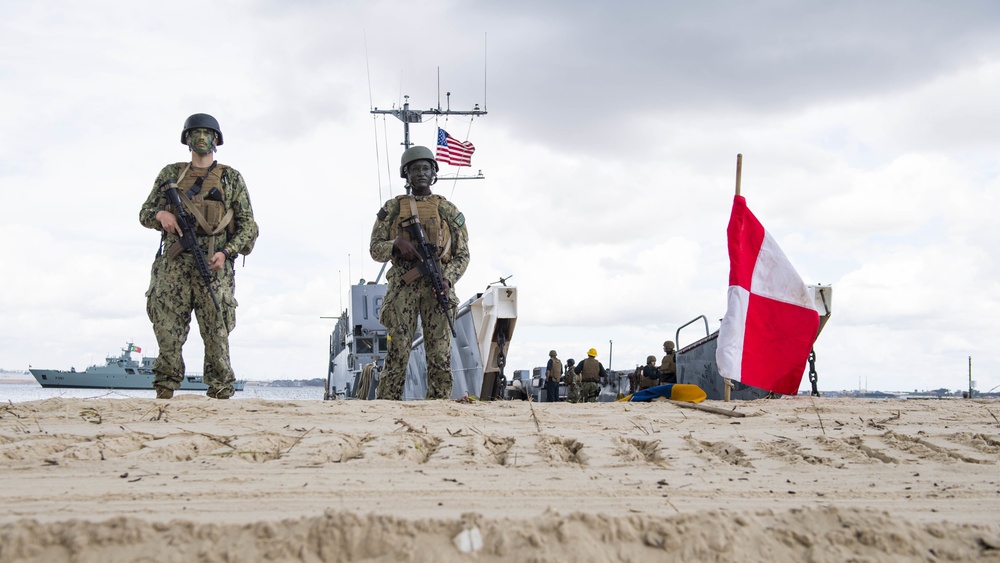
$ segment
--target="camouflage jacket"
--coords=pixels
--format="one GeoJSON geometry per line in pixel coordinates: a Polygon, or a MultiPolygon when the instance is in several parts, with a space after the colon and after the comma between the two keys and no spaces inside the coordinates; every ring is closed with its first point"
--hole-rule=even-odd
{"type": "MultiPolygon", "coordinates": [[[[405,273],[419,264],[414,261],[406,260],[393,254],[393,246],[394,240],[391,236],[392,227],[399,214],[399,200],[394,198],[387,201],[379,212],[373,227],[370,240],[370,255],[377,262],[391,261],[393,266],[387,275],[388,281],[397,281],[405,273]]],[[[442,198],[438,210],[442,221],[448,224],[451,234],[451,259],[442,265],[442,274],[449,282],[452,289],[467,269],[470,257],[468,246],[468,233],[463,216],[453,203],[442,198]]],[[[418,200],[422,197],[416,196],[418,200]]]]}
{"type": "MultiPolygon", "coordinates": [[[[246,184],[241,174],[231,167],[225,167],[222,172],[221,181],[225,207],[233,210],[233,230],[226,229],[216,237],[216,249],[207,249],[208,237],[199,236],[199,243],[209,257],[216,252],[226,249],[232,259],[240,252],[248,253],[258,235],[258,227],[255,221],[246,184]]],[[[162,231],[162,225],[155,217],[158,212],[167,208],[166,193],[160,186],[168,179],[177,179],[182,167],[177,164],[169,164],[162,169],[153,184],[153,188],[139,211],[139,221],[145,227],[162,231]]],[[[180,238],[172,233],[167,233],[164,248],[168,248],[180,238]]],[[[205,169],[190,169],[188,175],[196,172],[203,174],[205,169]]]]}

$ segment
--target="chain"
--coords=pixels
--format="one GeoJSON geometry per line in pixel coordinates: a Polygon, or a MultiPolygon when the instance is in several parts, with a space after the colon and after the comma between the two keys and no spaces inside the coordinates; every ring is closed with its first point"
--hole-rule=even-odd
{"type": "Polygon", "coordinates": [[[496,340],[498,347],[496,362],[499,369],[499,374],[497,378],[497,382],[495,388],[495,394],[493,399],[503,399],[507,382],[504,373],[504,369],[506,362],[505,350],[506,344],[506,332],[507,324],[506,319],[501,319],[497,324],[497,331],[496,340]]]}
{"type": "Polygon", "coordinates": [[[816,355],[815,350],[812,349],[809,356],[809,381],[811,382],[812,390],[812,396],[820,396],[818,389],[818,375],[815,367],[816,355]]]}

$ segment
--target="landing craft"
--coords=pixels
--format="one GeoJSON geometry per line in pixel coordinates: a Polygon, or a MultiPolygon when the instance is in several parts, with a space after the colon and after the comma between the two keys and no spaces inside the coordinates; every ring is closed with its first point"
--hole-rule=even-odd
{"type": "MultiPolygon", "coordinates": [[[[716,355],[719,330],[710,333],[707,319],[703,314],[677,328],[673,341],[680,345],[682,332],[690,326],[699,326],[699,321],[704,323],[705,335],[680,347],[675,356],[677,383],[696,385],[706,392],[708,400],[725,400],[727,383],[719,373],[716,355]]],[[[638,365],[634,370],[608,370],[611,381],[601,386],[597,402],[610,402],[636,391],[642,365],[638,365]]],[[[518,382],[515,388],[508,388],[507,399],[526,396],[537,402],[545,402],[545,396],[542,377],[545,367],[536,367],[532,370],[515,370],[513,380],[518,382]]],[[[820,320],[817,338],[830,317],[832,309],[832,285],[808,285],[808,290],[820,320]]],[[[750,400],[774,396],[770,391],[732,380],[729,398],[735,400],[750,400]]],[[[818,395],[815,351],[809,358],[809,377],[813,395],[818,395]]],[[[559,401],[567,400],[568,389],[564,375],[560,380],[559,401]]]]}
{"type": "MultiPolygon", "coordinates": [[[[501,279],[466,301],[458,308],[454,322],[456,334],[451,343],[451,369],[454,380],[451,399],[474,398],[489,400],[503,397],[506,384],[504,369],[517,318],[517,287],[506,285],[506,279],[501,279]]],[[[328,400],[341,399],[374,400],[378,381],[388,347],[387,331],[377,318],[386,292],[387,284],[361,281],[350,288],[349,306],[341,315],[330,337],[329,362],[324,398],[328,400]]],[[[419,332],[412,343],[403,392],[403,400],[423,400],[427,395],[426,376],[427,367],[422,337],[419,332]]]]}

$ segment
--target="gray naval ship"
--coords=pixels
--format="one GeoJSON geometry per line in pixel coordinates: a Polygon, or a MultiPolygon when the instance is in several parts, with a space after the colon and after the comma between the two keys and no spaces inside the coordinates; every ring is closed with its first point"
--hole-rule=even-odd
{"type": "MultiPolygon", "coordinates": [[[[489,400],[503,398],[506,384],[504,368],[517,317],[517,288],[506,284],[506,278],[502,278],[459,305],[454,321],[455,335],[451,345],[451,368],[454,379],[451,399],[474,398],[489,400]]],[[[329,360],[324,398],[328,400],[345,399],[371,400],[375,398],[378,381],[388,347],[387,330],[377,319],[387,287],[385,283],[361,281],[350,288],[349,305],[339,317],[330,337],[329,360]]],[[[426,398],[426,359],[422,337],[419,332],[412,343],[403,392],[403,400],[417,400],[426,398]]]]}
{"type": "MultiPolygon", "coordinates": [[[[153,375],[152,366],[155,358],[143,356],[141,361],[134,360],[131,354],[141,352],[130,341],[118,356],[107,356],[105,365],[92,365],[81,372],[72,367],[69,371],[59,370],[29,368],[29,371],[43,388],[82,388],[105,389],[130,389],[153,390],[153,375]]],[[[208,387],[202,380],[201,375],[186,375],[181,382],[180,390],[207,391],[208,387]]],[[[244,390],[245,381],[240,380],[234,383],[234,391],[244,390]]]]}

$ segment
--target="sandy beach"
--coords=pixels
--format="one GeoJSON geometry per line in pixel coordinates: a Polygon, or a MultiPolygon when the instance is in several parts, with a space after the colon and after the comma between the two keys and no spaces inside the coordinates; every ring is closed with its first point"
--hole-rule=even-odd
{"type": "Polygon", "coordinates": [[[168,402],[151,399],[55,399],[0,405],[0,506],[0,561],[663,561],[1000,561],[1000,402],[971,400],[866,400],[799,397],[706,405],[744,415],[737,417],[686,408],[668,402],[583,404],[510,402],[217,401],[186,394],[168,402]]]}

